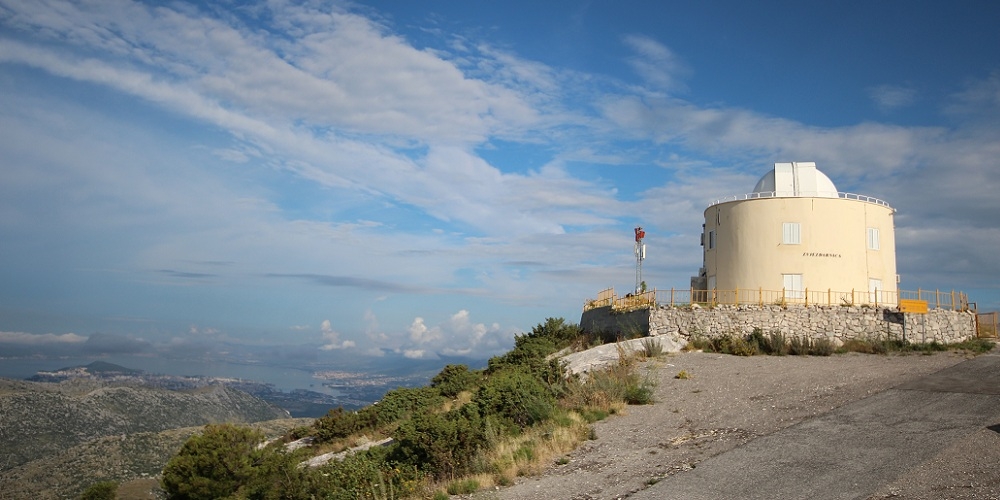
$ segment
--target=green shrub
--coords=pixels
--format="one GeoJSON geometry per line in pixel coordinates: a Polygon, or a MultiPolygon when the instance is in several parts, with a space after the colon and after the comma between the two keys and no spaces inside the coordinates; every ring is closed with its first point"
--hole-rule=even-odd
{"type": "Polygon", "coordinates": [[[508,369],[492,374],[479,389],[473,400],[485,415],[496,415],[522,428],[533,425],[549,418],[555,410],[556,400],[552,390],[545,383],[526,371],[515,368],[508,369]]]}
{"type": "Polygon", "coordinates": [[[481,378],[480,374],[469,370],[468,366],[449,364],[437,375],[431,381],[431,386],[437,388],[442,395],[449,398],[454,398],[460,393],[464,391],[474,390],[481,378]]]}
{"type": "Polygon", "coordinates": [[[289,499],[308,498],[317,495],[319,489],[325,486],[318,472],[312,468],[306,468],[297,466],[305,459],[304,451],[296,453],[287,453],[278,449],[270,449],[259,458],[252,468],[250,477],[242,491],[246,498],[261,499],[272,499],[285,498],[289,499]]]}
{"type": "Polygon", "coordinates": [[[819,356],[830,356],[836,350],[833,344],[828,338],[821,338],[813,341],[808,354],[819,356]]]}
{"type": "Polygon", "coordinates": [[[512,367],[528,371],[551,386],[556,386],[561,383],[564,378],[563,368],[557,359],[545,359],[551,354],[562,348],[570,346],[577,341],[581,333],[580,329],[576,324],[567,324],[563,318],[548,318],[545,323],[536,326],[527,334],[515,336],[515,343],[514,348],[503,355],[494,357],[488,360],[487,375],[512,367]]]}
{"type": "Polygon", "coordinates": [[[625,394],[625,403],[632,405],[638,405],[653,404],[653,389],[647,384],[640,384],[627,387],[625,394]]]}
{"type": "Polygon", "coordinates": [[[746,338],[738,336],[729,336],[728,353],[739,356],[752,356],[758,354],[758,345],[755,337],[750,340],[746,338]]]}
{"type": "Polygon", "coordinates": [[[332,461],[323,467],[310,471],[309,476],[312,489],[308,495],[284,495],[268,497],[276,499],[300,499],[321,498],[331,500],[377,500],[412,497],[418,493],[418,486],[425,476],[417,468],[407,464],[388,464],[385,449],[373,448],[365,452],[349,454],[341,461],[332,461]]]}
{"type": "Polygon", "coordinates": [[[484,434],[484,424],[475,405],[470,403],[457,410],[442,414],[432,412],[413,415],[410,419],[402,421],[393,436],[397,444],[392,457],[397,461],[415,466],[438,478],[451,477],[470,472],[474,456],[489,442],[484,434]]]}
{"type": "Polygon", "coordinates": [[[326,442],[338,439],[343,439],[356,433],[369,426],[370,422],[364,422],[357,412],[345,411],[343,407],[338,407],[328,411],[326,415],[318,419],[314,423],[315,435],[318,442],[326,442]]]}
{"type": "Polygon", "coordinates": [[[112,481],[101,481],[90,486],[80,495],[80,500],[115,500],[119,483],[112,481]]]}
{"type": "Polygon", "coordinates": [[[163,471],[161,483],[168,498],[190,500],[223,498],[234,494],[251,479],[253,472],[252,467],[264,455],[264,450],[258,448],[258,444],[263,441],[263,434],[253,429],[226,424],[206,426],[201,434],[193,436],[186,441],[177,455],[169,461],[163,471]]]}
{"type": "Polygon", "coordinates": [[[768,354],[782,356],[789,353],[789,343],[785,335],[780,332],[781,331],[773,330],[766,338],[763,347],[763,351],[768,354]]]}
{"type": "Polygon", "coordinates": [[[789,343],[788,349],[790,354],[795,355],[808,355],[811,347],[811,342],[808,338],[798,337],[793,337],[789,343]]]}
{"type": "Polygon", "coordinates": [[[752,332],[744,337],[744,339],[749,349],[753,349],[753,354],[762,353],[768,353],[767,349],[769,345],[768,339],[766,339],[761,328],[755,327],[752,332]]]}
{"type": "Polygon", "coordinates": [[[695,350],[701,350],[707,352],[714,351],[711,340],[707,338],[699,332],[692,332],[689,338],[688,343],[684,346],[684,350],[688,351],[695,350]]]}

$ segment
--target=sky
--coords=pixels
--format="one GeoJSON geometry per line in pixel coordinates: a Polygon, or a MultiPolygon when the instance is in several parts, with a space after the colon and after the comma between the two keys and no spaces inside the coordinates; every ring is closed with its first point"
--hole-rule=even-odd
{"type": "Polygon", "coordinates": [[[1000,4],[985,1],[705,2],[613,1],[222,1],[212,2],[0,0],[0,357],[72,350],[194,352],[223,345],[274,346],[349,358],[482,359],[510,349],[514,336],[554,316],[578,323],[584,302],[609,286],[624,294],[634,286],[633,227],[645,228],[647,249],[642,278],[653,289],[686,288],[701,264],[702,211],[715,199],[749,192],[775,162],[812,161],[843,191],[878,197],[894,206],[900,289],[964,290],[982,311],[1000,309],[1000,199],[1000,29],[1000,4]]]}

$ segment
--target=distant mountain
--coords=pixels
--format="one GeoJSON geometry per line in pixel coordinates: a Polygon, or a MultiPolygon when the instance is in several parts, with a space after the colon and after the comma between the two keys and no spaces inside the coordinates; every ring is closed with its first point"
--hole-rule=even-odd
{"type": "Polygon", "coordinates": [[[98,360],[89,364],[84,367],[89,373],[96,374],[106,374],[110,373],[132,375],[137,375],[145,373],[144,370],[128,368],[115,364],[98,360]]]}
{"type": "MultiPolygon", "coordinates": [[[[9,471],[39,459],[55,456],[75,446],[113,436],[125,441],[126,436],[143,433],[155,433],[169,429],[203,426],[208,423],[246,423],[285,418],[289,416],[287,412],[247,393],[218,384],[187,391],[176,391],[159,388],[116,385],[88,379],[72,379],[59,383],[47,383],[0,379],[0,491],[11,491],[9,471]]],[[[112,471],[91,470],[95,477],[107,475],[112,471]]],[[[98,365],[99,370],[109,367],[98,365]]]]}

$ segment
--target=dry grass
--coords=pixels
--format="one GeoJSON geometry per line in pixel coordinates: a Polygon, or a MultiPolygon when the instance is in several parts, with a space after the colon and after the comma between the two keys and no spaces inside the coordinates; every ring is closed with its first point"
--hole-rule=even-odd
{"type": "Polygon", "coordinates": [[[554,423],[529,430],[518,436],[509,437],[500,442],[483,457],[493,468],[492,479],[488,481],[476,476],[482,486],[491,485],[507,485],[512,483],[515,477],[538,474],[554,463],[557,458],[573,450],[590,437],[590,426],[577,412],[567,412],[554,423]]]}
{"type": "Polygon", "coordinates": [[[444,404],[438,412],[441,413],[446,413],[454,409],[460,408],[471,401],[474,395],[471,391],[461,391],[456,397],[456,398],[445,402],[444,404]]]}

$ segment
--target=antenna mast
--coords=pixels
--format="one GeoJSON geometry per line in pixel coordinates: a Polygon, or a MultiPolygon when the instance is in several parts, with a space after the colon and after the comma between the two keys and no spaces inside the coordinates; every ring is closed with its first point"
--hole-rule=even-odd
{"type": "Polygon", "coordinates": [[[645,258],[645,245],[643,241],[646,232],[641,227],[637,227],[634,229],[635,233],[635,244],[634,251],[636,259],[635,295],[643,292],[641,285],[642,285],[642,262],[645,258]]]}

